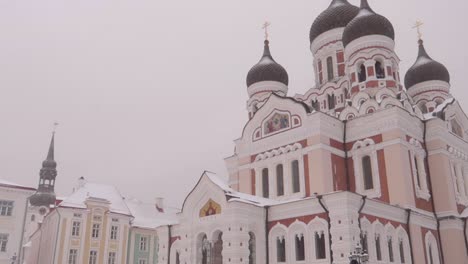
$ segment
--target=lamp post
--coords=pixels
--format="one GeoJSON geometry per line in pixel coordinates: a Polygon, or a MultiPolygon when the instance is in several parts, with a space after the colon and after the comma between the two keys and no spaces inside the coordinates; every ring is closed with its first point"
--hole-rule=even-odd
{"type": "Polygon", "coordinates": [[[358,244],[356,247],[354,252],[350,252],[349,261],[350,259],[350,264],[365,264],[368,262],[369,258],[369,256],[365,250],[358,244]]]}

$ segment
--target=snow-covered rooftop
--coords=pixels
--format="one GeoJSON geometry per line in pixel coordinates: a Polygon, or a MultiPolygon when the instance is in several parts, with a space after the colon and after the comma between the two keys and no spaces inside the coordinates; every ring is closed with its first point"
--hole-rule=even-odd
{"type": "Polygon", "coordinates": [[[134,199],[125,199],[126,203],[129,208],[134,219],[133,218],[132,226],[136,227],[147,228],[151,229],[166,225],[176,224],[177,222],[176,212],[165,207],[165,212],[159,212],[156,207],[155,204],[147,203],[134,199]]]}
{"type": "Polygon", "coordinates": [[[86,203],[87,200],[104,200],[109,203],[110,211],[114,213],[129,215],[131,214],[130,211],[125,202],[124,199],[120,193],[114,186],[101,184],[92,183],[86,182],[72,194],[68,197],[63,200],[59,205],[59,207],[65,207],[80,208],[84,209],[87,208],[86,203]]]}
{"type": "Polygon", "coordinates": [[[0,179],[0,186],[6,187],[17,188],[31,190],[36,190],[35,188],[18,184],[2,179],[0,179]]]}

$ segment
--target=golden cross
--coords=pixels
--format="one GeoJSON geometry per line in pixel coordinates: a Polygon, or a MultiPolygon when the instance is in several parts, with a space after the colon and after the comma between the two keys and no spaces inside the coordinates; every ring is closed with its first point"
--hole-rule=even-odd
{"type": "Polygon", "coordinates": [[[267,21],[263,24],[262,30],[263,28],[265,31],[265,40],[268,40],[269,35],[268,32],[268,27],[271,26],[271,23],[267,21]]]}
{"type": "Polygon", "coordinates": [[[418,20],[417,20],[413,28],[416,28],[417,30],[419,40],[420,39],[422,39],[422,35],[421,28],[424,24],[422,21],[418,20]]]}

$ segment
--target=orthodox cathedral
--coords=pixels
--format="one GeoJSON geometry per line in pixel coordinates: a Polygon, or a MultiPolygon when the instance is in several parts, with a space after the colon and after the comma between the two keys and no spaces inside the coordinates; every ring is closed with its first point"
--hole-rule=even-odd
{"type": "MultiPolygon", "coordinates": [[[[59,244],[64,253],[53,254],[46,263],[89,263],[240,264],[367,263],[468,264],[468,133],[468,118],[450,91],[450,76],[446,67],[429,56],[421,36],[415,49],[415,63],[401,79],[399,58],[395,51],[395,31],[390,21],[372,9],[367,0],[362,0],[359,8],[344,0],[334,0],[314,21],[309,34],[316,84],[304,94],[288,95],[288,72],[273,58],[268,38],[264,43],[264,51],[259,62],[249,70],[246,81],[248,94],[247,109],[249,120],[236,141],[233,155],[225,159],[228,173],[227,182],[211,172],[203,173],[195,187],[187,196],[178,215],[150,226],[154,241],[151,259],[143,261],[119,256],[120,262],[111,262],[105,253],[91,263],[91,253],[86,252],[79,262],[70,262],[69,253],[78,254],[63,232],[70,232],[70,221],[43,241],[59,244]]],[[[45,162],[37,195],[30,198],[31,206],[41,212],[41,204],[55,204],[49,186],[53,186],[55,178],[55,162],[45,162]]],[[[88,206],[116,208],[118,201],[84,197],[81,203],[88,206]]],[[[110,221],[128,224],[132,211],[117,211],[110,221]]],[[[55,215],[53,211],[44,217],[43,227],[51,225],[55,215]]],[[[126,248],[128,235],[120,237],[119,247],[126,248]]],[[[30,252],[36,252],[41,243],[32,243],[30,252]]],[[[61,203],[57,207],[73,208],[73,203],[61,203]]],[[[92,244],[84,248],[93,253],[92,244]]],[[[82,235],[91,237],[94,231],[82,235]]],[[[77,216],[70,212],[70,218],[77,216]]]]}

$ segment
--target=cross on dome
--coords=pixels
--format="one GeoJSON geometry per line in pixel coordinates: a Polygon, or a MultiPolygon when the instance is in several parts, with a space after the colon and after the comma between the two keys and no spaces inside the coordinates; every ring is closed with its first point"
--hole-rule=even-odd
{"type": "Polygon", "coordinates": [[[268,27],[271,26],[271,23],[267,21],[263,24],[262,29],[264,29],[265,33],[265,40],[268,40],[269,35],[268,31],[268,27]]]}
{"type": "Polygon", "coordinates": [[[421,27],[425,24],[421,21],[419,20],[418,19],[413,27],[414,28],[418,29],[417,30],[418,35],[418,39],[421,40],[422,38],[422,36],[421,27]]]}

